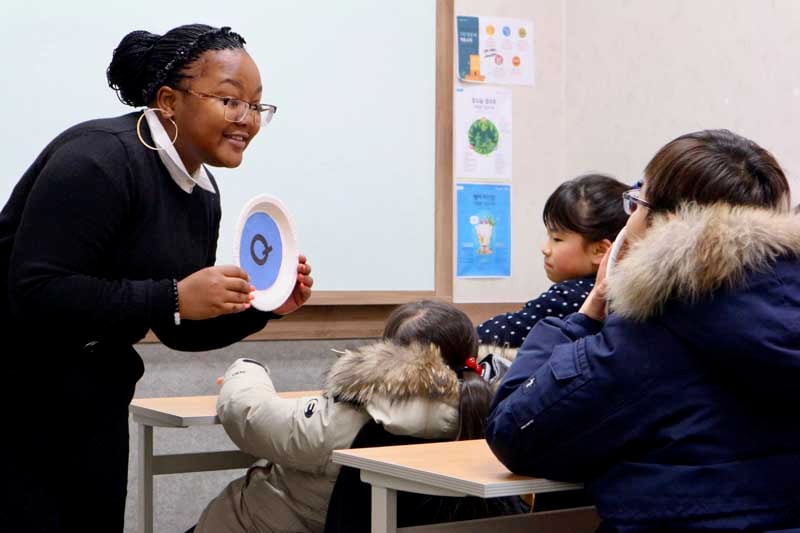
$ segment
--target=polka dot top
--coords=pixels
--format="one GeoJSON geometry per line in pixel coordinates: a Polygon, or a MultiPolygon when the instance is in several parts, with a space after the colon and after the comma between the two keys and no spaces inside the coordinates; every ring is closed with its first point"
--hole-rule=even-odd
{"type": "Polygon", "coordinates": [[[587,277],[565,281],[552,285],[549,290],[543,293],[538,297],[526,303],[524,307],[517,312],[498,315],[480,324],[477,328],[478,335],[482,344],[490,344],[515,348],[521,346],[527,335],[536,323],[543,318],[550,316],[563,318],[572,313],[577,312],[591,290],[594,286],[595,275],[587,277]]]}

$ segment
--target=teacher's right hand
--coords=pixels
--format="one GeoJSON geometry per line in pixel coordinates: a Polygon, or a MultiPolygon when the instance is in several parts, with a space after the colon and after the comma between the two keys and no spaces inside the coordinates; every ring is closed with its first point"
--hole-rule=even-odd
{"type": "Polygon", "coordinates": [[[181,318],[192,320],[201,320],[243,311],[250,307],[250,302],[253,298],[254,287],[250,283],[247,273],[239,267],[234,265],[223,265],[204,268],[186,277],[178,282],[178,290],[179,310],[181,318]]]}

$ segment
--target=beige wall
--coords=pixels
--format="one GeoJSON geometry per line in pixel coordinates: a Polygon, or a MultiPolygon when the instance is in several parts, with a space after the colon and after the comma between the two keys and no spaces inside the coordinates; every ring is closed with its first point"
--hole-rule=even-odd
{"type": "Polygon", "coordinates": [[[629,182],[639,178],[645,165],[659,147],[680,134],[704,128],[727,128],[751,138],[774,153],[785,169],[793,187],[794,203],[800,202],[800,8],[800,1],[790,0],[456,0],[456,14],[512,16],[533,19],[536,68],[536,87],[514,87],[513,206],[513,277],[509,280],[456,280],[454,294],[457,301],[525,301],[550,284],[543,274],[538,246],[544,234],[540,219],[543,202],[561,180],[589,171],[605,171],[629,182]]]}
{"type": "Polygon", "coordinates": [[[569,0],[565,1],[566,125],[565,168],[568,176],[589,169],[606,170],[625,178],[636,178],[658,148],[681,133],[708,128],[727,128],[750,138],[773,152],[789,174],[797,197],[800,156],[799,146],[800,120],[800,2],[793,0],[601,0],[569,0]]]}

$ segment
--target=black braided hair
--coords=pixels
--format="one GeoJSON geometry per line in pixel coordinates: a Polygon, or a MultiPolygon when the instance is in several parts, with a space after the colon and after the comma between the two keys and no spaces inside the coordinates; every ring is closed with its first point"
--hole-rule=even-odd
{"type": "Polygon", "coordinates": [[[125,36],[114,51],[107,72],[108,86],[116,91],[121,102],[134,107],[144,106],[152,102],[159,88],[163,86],[176,87],[181,80],[187,77],[183,72],[186,67],[195,61],[205,52],[211,50],[240,49],[244,47],[245,42],[244,38],[227,27],[217,28],[202,24],[191,24],[177,27],[160,36],[146,31],[133,31],[125,36]]]}

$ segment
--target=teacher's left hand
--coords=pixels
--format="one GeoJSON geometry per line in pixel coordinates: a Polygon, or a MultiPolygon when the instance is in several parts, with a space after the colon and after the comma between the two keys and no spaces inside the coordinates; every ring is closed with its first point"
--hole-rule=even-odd
{"type": "Polygon", "coordinates": [[[298,259],[297,276],[297,280],[294,288],[288,299],[279,307],[272,312],[279,315],[284,315],[292,313],[305,304],[311,296],[311,288],[313,285],[313,279],[310,275],[311,271],[311,267],[307,263],[307,258],[301,254],[298,259]]]}

